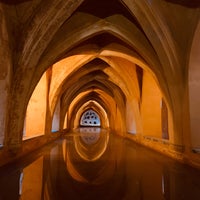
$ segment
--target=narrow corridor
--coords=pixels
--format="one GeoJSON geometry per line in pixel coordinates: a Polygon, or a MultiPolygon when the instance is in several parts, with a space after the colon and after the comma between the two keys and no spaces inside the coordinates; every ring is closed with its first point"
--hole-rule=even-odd
{"type": "Polygon", "coordinates": [[[200,200],[200,171],[179,163],[171,159],[137,144],[130,140],[115,135],[99,128],[94,127],[92,128],[80,128],[75,132],[69,133],[62,138],[25,157],[14,164],[5,166],[0,169],[0,200],[80,200],[170,200],[200,200]]]}

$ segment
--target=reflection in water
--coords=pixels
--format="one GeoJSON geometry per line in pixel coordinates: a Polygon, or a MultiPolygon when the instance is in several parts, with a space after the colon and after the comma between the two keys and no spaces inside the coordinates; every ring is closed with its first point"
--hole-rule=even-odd
{"type": "Polygon", "coordinates": [[[98,128],[82,128],[76,130],[73,139],[74,143],[75,144],[71,145],[65,147],[72,153],[69,153],[69,155],[73,155],[73,153],[71,152],[75,151],[80,157],[86,161],[94,161],[100,158],[104,153],[107,147],[109,139],[109,135],[107,131],[106,133],[106,130],[98,128]],[[81,134],[76,134],[79,133],[81,134]],[[72,147],[71,149],[69,148],[72,147]],[[74,148],[75,146],[75,150],[74,148]]]}
{"type": "Polygon", "coordinates": [[[20,182],[19,180],[20,186],[19,184],[20,188],[19,192],[20,196],[19,200],[33,200],[40,199],[42,190],[42,186],[43,168],[43,157],[40,157],[35,161],[23,169],[23,170],[20,176],[20,182]]]}
{"type": "Polygon", "coordinates": [[[100,129],[80,129],[73,133],[68,135],[63,139],[61,139],[28,156],[22,161],[5,167],[0,170],[0,200],[63,200],[67,199],[72,200],[140,200],[200,200],[200,171],[194,169],[183,165],[134,143],[128,140],[120,138],[100,129]]]}
{"type": "Polygon", "coordinates": [[[97,128],[93,127],[94,128],[80,128],[75,131],[78,133],[80,133],[80,136],[84,143],[87,145],[95,144],[99,139],[100,136],[102,135],[99,133],[104,131],[101,131],[101,128],[97,128]]]}

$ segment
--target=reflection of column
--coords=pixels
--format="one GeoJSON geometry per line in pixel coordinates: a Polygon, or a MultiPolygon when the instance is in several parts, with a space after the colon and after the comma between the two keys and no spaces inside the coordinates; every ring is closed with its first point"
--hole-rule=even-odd
{"type": "Polygon", "coordinates": [[[173,164],[168,171],[167,177],[168,185],[168,198],[165,199],[170,200],[177,200],[181,199],[192,200],[199,200],[200,198],[199,188],[200,188],[199,176],[199,172],[187,166],[187,167],[181,164],[177,163],[173,164]],[[169,193],[170,191],[170,195],[169,193]]]}
{"type": "Polygon", "coordinates": [[[126,156],[125,161],[127,162],[126,166],[127,182],[128,182],[126,192],[129,196],[134,197],[131,199],[144,199],[151,200],[149,199],[156,200],[163,200],[163,189],[162,185],[163,167],[160,163],[160,159],[158,163],[159,158],[155,157],[155,155],[150,151],[142,147],[138,146],[135,147],[137,148],[129,148],[129,146],[134,144],[131,142],[127,141],[126,156]]]}
{"type": "Polygon", "coordinates": [[[1,175],[0,182],[0,188],[1,186],[0,195],[0,200],[19,200],[19,184],[20,176],[21,172],[19,171],[16,172],[11,174],[7,176],[1,175]]]}
{"type": "Polygon", "coordinates": [[[23,177],[23,171],[20,175],[19,184],[19,195],[23,194],[22,193],[22,189],[23,177]]]}
{"type": "Polygon", "coordinates": [[[23,175],[22,186],[19,191],[21,190],[21,196],[20,200],[37,200],[41,199],[42,186],[43,168],[43,157],[41,157],[23,169],[23,175]]]}
{"type": "Polygon", "coordinates": [[[162,177],[162,184],[164,199],[166,200],[170,200],[170,181],[169,172],[165,170],[162,177]]]}
{"type": "Polygon", "coordinates": [[[57,174],[61,173],[63,178],[65,174],[63,173],[62,169],[62,165],[58,166],[63,162],[59,162],[62,160],[62,146],[60,145],[55,145],[57,146],[52,145],[47,154],[46,152],[44,157],[43,172],[43,181],[41,199],[50,200],[57,200],[58,198],[58,189],[59,191],[57,184],[64,184],[64,186],[67,184],[63,183],[66,181],[64,180],[63,180],[60,182],[57,180],[59,175],[57,174]]]}

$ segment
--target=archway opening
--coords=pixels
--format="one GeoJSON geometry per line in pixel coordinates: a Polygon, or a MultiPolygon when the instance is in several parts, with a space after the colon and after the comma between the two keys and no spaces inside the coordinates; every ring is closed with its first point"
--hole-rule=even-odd
{"type": "Polygon", "coordinates": [[[83,113],[80,120],[80,126],[83,127],[100,127],[101,125],[101,121],[99,116],[94,110],[90,109],[89,109],[83,113]]]}
{"type": "Polygon", "coordinates": [[[35,88],[34,92],[33,92],[28,104],[26,112],[25,120],[24,121],[23,140],[24,140],[35,137],[40,136],[45,134],[46,113],[47,101],[46,102],[47,97],[47,80],[46,73],[44,73],[40,80],[35,88]],[[34,122],[34,127],[33,125],[34,122]]]}

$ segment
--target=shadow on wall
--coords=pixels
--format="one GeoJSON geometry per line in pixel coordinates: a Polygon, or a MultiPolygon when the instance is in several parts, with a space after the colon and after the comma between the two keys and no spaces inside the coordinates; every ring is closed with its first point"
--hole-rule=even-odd
{"type": "Polygon", "coordinates": [[[30,1],[32,0],[0,0],[0,3],[11,4],[16,4],[14,5],[18,4],[30,1]]]}

